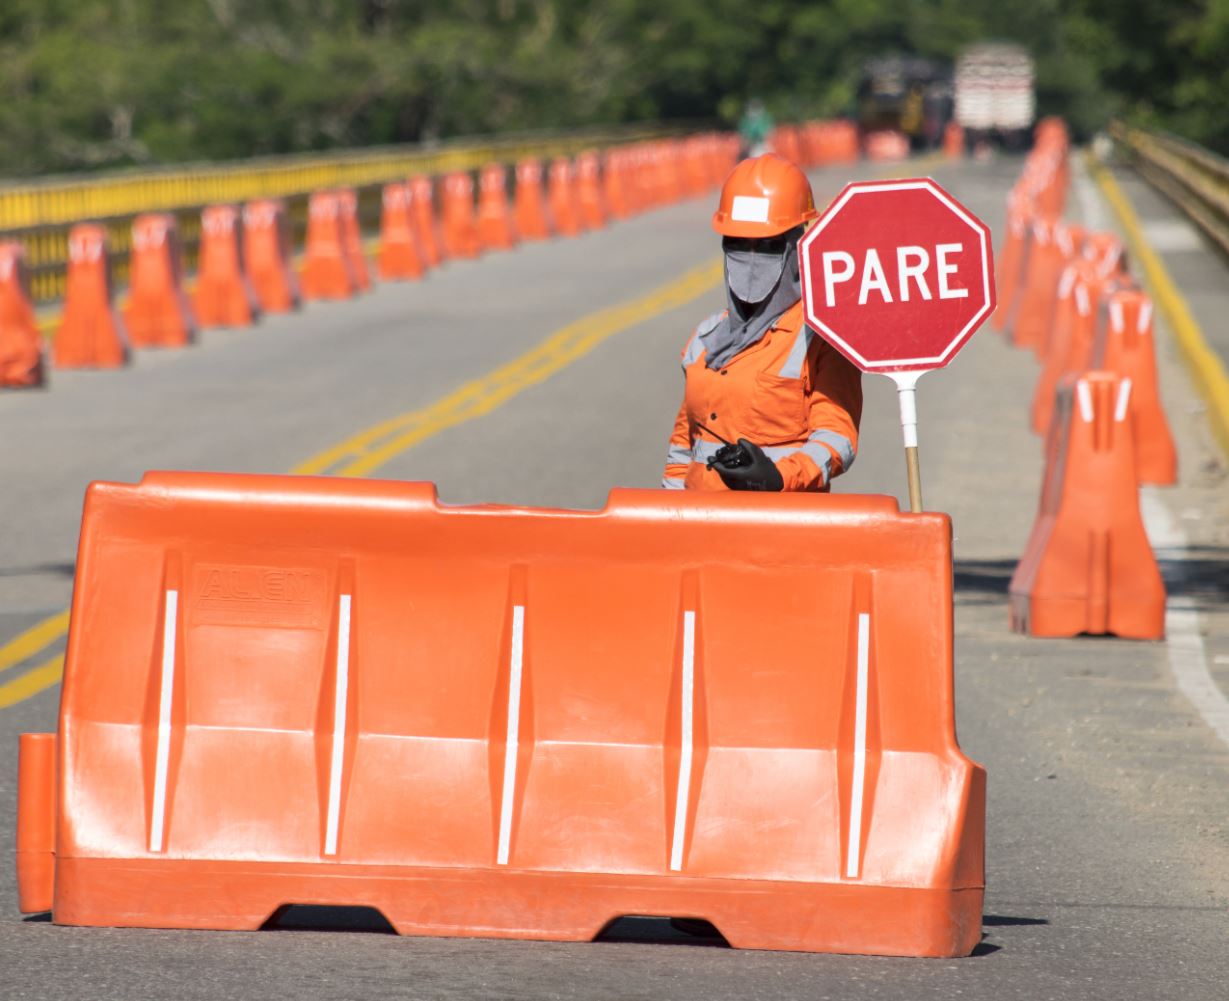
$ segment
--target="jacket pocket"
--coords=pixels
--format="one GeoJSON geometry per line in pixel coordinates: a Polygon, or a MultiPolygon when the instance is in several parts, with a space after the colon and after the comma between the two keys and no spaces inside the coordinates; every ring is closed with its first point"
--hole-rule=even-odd
{"type": "Polygon", "coordinates": [[[807,432],[807,411],[801,379],[784,377],[766,373],[760,373],[756,376],[749,408],[752,426],[747,437],[759,444],[788,443],[805,439],[807,432]]]}

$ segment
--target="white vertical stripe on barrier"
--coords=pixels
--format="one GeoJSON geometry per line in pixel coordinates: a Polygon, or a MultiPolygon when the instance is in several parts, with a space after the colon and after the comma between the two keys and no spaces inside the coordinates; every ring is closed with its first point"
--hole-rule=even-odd
{"type": "Polygon", "coordinates": [[[1119,386],[1116,403],[1114,418],[1115,422],[1123,422],[1127,415],[1130,396],[1131,395],[1132,383],[1130,378],[1123,378],[1119,386]]]}
{"type": "Polygon", "coordinates": [[[688,610],[684,612],[682,661],[680,758],[670,865],[671,871],[680,871],[682,867],[693,758],[694,730],[694,693],[695,611],[688,610]]]}
{"type": "Polygon", "coordinates": [[[161,852],[163,848],[171,730],[171,714],[173,698],[177,633],[178,590],[168,589],[165,593],[165,605],[161,657],[160,692],[152,818],[149,847],[150,852],[161,852]]]}
{"type": "Polygon", "coordinates": [[[333,736],[331,757],[325,847],[324,854],[337,855],[338,846],[340,805],[346,731],[351,615],[351,595],[341,594],[339,600],[333,736]]]}
{"type": "Polygon", "coordinates": [[[1153,309],[1153,305],[1151,299],[1144,299],[1141,304],[1137,320],[1137,332],[1141,334],[1145,333],[1151,326],[1153,309]]]}
{"type": "Polygon", "coordinates": [[[1076,384],[1076,395],[1079,408],[1083,421],[1090,424],[1094,419],[1094,411],[1091,397],[1091,393],[1087,382],[1081,379],[1076,384]]]}
{"type": "Polygon", "coordinates": [[[857,672],[854,747],[854,759],[846,872],[847,878],[858,878],[861,861],[860,848],[865,782],[866,757],[870,613],[858,613],[857,653],[857,672]]]}
{"type": "Polygon", "coordinates": [[[514,605],[513,610],[510,663],[509,698],[497,862],[501,865],[509,864],[510,842],[519,740],[519,722],[523,665],[524,605],[514,605]]]}

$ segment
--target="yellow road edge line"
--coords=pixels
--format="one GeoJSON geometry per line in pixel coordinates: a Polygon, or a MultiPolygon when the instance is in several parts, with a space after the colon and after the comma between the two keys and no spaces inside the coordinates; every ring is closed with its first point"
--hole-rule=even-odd
{"type": "Polygon", "coordinates": [[[1160,257],[1148,242],[1134,208],[1110,171],[1091,154],[1087,152],[1086,160],[1089,170],[1126,234],[1133,254],[1143,267],[1152,293],[1177,341],[1190,376],[1206,402],[1213,431],[1224,453],[1229,457],[1229,376],[1221,359],[1208,344],[1200,326],[1160,257]]]}
{"type": "Polygon", "coordinates": [[[0,686],[0,709],[5,709],[53,686],[62,679],[64,660],[64,654],[57,654],[53,658],[0,686]]]}
{"type": "Polygon", "coordinates": [[[57,640],[67,632],[69,621],[69,611],[67,609],[48,618],[28,629],[0,648],[0,672],[7,670],[27,659],[57,640]]]}

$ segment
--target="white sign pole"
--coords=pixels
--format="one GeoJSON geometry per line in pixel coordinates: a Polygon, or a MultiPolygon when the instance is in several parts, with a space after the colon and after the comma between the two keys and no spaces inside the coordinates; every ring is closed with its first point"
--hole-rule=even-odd
{"type": "Polygon", "coordinates": [[[905,451],[910,511],[918,514],[923,511],[922,500],[920,466],[918,454],[916,394],[916,385],[923,371],[907,371],[903,372],[888,373],[897,386],[901,426],[905,451]]]}

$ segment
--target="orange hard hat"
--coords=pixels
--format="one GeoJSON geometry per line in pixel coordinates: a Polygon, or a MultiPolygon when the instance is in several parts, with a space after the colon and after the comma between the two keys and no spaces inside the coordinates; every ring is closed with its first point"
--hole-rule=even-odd
{"type": "Polygon", "coordinates": [[[751,238],[761,238],[779,235],[817,216],[811,187],[804,173],[792,162],[773,152],[740,161],[727,178],[722,189],[718,208],[713,217],[713,229],[725,236],[751,238]]]}

